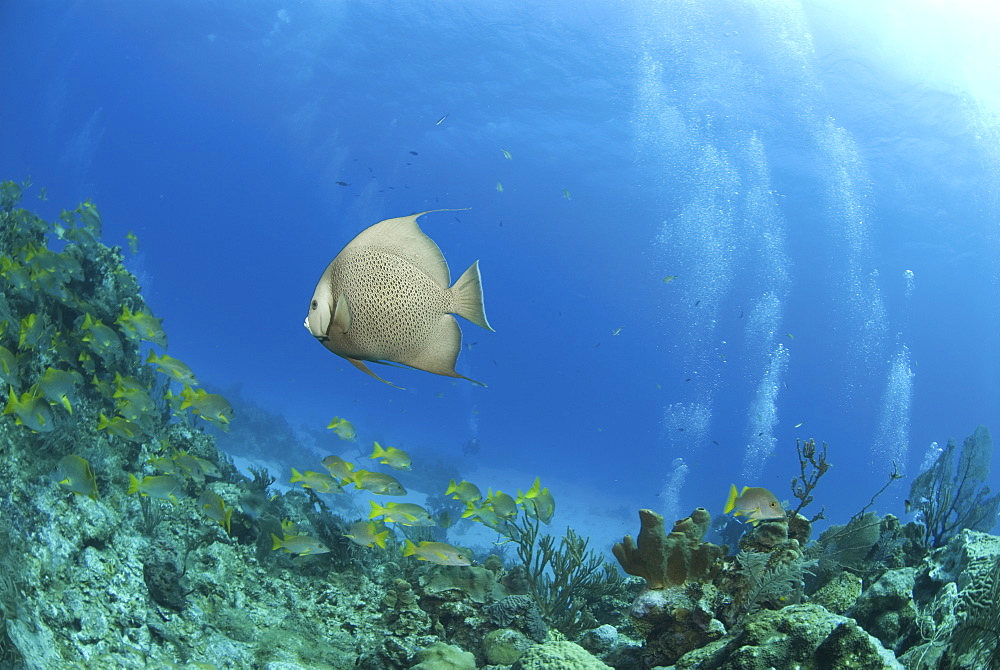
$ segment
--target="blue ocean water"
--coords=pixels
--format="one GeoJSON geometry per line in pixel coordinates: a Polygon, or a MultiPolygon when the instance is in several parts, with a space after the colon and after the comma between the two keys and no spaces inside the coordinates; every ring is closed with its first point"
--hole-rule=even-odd
{"type": "MultiPolygon", "coordinates": [[[[1000,427],[997,305],[1000,105],[995,88],[1000,51],[987,30],[1000,16],[981,6],[818,1],[533,2],[68,2],[11,0],[0,5],[0,176],[46,187],[47,201],[25,201],[47,219],[89,197],[103,213],[105,241],[123,246],[134,231],[140,251],[127,260],[170,337],[169,353],[192,365],[201,380],[250,399],[305,429],[324,428],[335,414],[352,420],[363,443],[376,439],[465,472],[507,470],[550,486],[563,514],[586,504],[586,491],[623,513],[613,534],[635,531],[634,511],[641,506],[682,516],[699,504],[719,513],[729,484],[766,486],[789,499],[798,438],[827,442],[832,467],[815,495],[831,520],[844,522],[884,484],[895,463],[909,477],[916,475],[930,443],[970,435],[978,423],[1000,427]],[[454,276],[479,259],[492,334],[466,322],[458,372],[485,382],[488,388],[416,371],[378,369],[404,392],[363,375],[316,343],[301,325],[316,281],[329,261],[357,232],[379,220],[434,208],[471,208],[426,215],[420,225],[443,250],[454,276]]],[[[903,514],[907,478],[879,499],[879,511],[903,514]]],[[[587,514],[573,519],[587,535],[587,514]]]]}

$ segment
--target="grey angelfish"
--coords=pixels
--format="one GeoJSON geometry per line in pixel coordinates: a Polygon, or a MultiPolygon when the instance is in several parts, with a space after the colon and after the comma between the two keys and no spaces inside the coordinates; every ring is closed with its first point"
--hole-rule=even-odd
{"type": "Polygon", "coordinates": [[[448,266],[439,247],[417,226],[417,220],[423,213],[384,220],[364,230],[345,246],[324,271],[313,294],[305,326],[326,348],[349,361],[360,370],[390,385],[368,368],[365,362],[396,363],[440,375],[470,379],[454,371],[461,344],[461,332],[453,313],[492,331],[485,314],[478,261],[474,262],[451,287],[448,266]]]}

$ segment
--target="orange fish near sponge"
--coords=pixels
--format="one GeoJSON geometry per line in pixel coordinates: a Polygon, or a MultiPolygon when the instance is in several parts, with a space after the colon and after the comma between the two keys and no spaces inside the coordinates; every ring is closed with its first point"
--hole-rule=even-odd
{"type": "Polygon", "coordinates": [[[738,493],[735,485],[731,485],[729,495],[723,513],[727,514],[736,509],[734,516],[746,516],[749,523],[755,525],[763,520],[784,519],[786,515],[781,503],[768,489],[760,487],[744,487],[742,491],[738,493]]]}

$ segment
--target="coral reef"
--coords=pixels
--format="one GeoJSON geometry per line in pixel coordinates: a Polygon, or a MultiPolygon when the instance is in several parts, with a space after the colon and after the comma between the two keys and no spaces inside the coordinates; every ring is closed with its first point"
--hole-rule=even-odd
{"type": "Polygon", "coordinates": [[[860,670],[902,670],[903,666],[885,649],[851,619],[831,613],[818,605],[800,604],[774,611],[763,610],[748,619],[735,636],[720,639],[686,655],[673,666],[677,670],[764,670],[768,668],[799,668],[803,670],[828,670],[832,668],[854,668],[860,670]]]}
{"type": "MultiPolygon", "coordinates": [[[[641,509],[639,534],[612,547],[626,578],[571,527],[558,537],[541,532],[555,511],[555,500],[539,481],[516,498],[463,481],[434,496],[434,515],[412,503],[374,505],[371,519],[358,512],[356,497],[324,495],[348,485],[402,484],[386,473],[357,469],[339,457],[321,462],[332,474],[306,470],[297,489],[279,494],[274,475],[259,467],[245,478],[217,445],[222,441],[244,456],[267,454],[270,435],[294,458],[314,457],[284,420],[243,399],[234,404],[204,388],[187,366],[166,354],[167,337],[125,266],[124,251],[100,243],[101,215],[89,200],[50,224],[20,207],[23,186],[3,181],[0,193],[0,476],[5,483],[0,530],[0,666],[21,670],[60,668],[236,667],[382,670],[404,668],[425,670],[603,668],[626,670],[664,666],[729,670],[778,667],[943,670],[1000,666],[1000,538],[979,531],[992,529],[1000,502],[985,485],[992,441],[982,426],[959,449],[954,440],[910,488],[916,523],[869,511],[876,497],[844,525],[830,527],[812,541],[813,522],[799,512],[816,498],[817,483],[829,467],[825,445],[798,443],[800,474],[792,482],[798,506],[736,527],[735,554],[704,539],[712,517],[701,507],[666,531],[662,516],[641,509]],[[497,531],[497,544],[472,551],[448,544],[447,524],[433,522],[449,511],[497,531]]],[[[354,427],[340,418],[336,440],[353,440],[354,427]]],[[[377,452],[386,460],[410,458],[397,447],[377,452]]],[[[422,476],[416,468],[404,476],[408,485],[422,476]]]]}

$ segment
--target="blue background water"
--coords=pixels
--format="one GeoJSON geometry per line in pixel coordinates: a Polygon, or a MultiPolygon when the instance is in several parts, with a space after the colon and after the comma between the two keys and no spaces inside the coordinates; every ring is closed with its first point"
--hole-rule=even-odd
{"type": "MultiPolygon", "coordinates": [[[[464,470],[501,466],[559,488],[599,492],[632,514],[640,506],[682,514],[697,504],[720,510],[729,483],[765,485],[788,499],[798,437],[827,441],[833,466],[816,495],[832,520],[845,521],[886,481],[893,459],[914,476],[930,442],[969,435],[979,422],[998,428],[998,175],[1000,136],[996,10],[919,3],[720,1],[628,2],[136,2],[12,0],[0,4],[0,176],[46,186],[49,200],[26,204],[48,218],[90,196],[103,212],[105,240],[122,245],[134,230],[142,248],[129,262],[170,335],[169,353],[191,364],[202,380],[241,392],[303,427],[323,428],[335,414],[352,419],[362,437],[442,456],[464,470]],[[398,368],[376,370],[407,389],[402,392],[364,376],[314,342],[301,325],[318,276],[355,233],[378,220],[439,207],[472,209],[427,215],[420,224],[442,249],[455,276],[479,258],[492,334],[462,321],[467,344],[457,368],[490,388],[398,368]],[[473,436],[481,441],[477,455],[461,451],[473,436]]],[[[901,514],[908,480],[889,491],[879,508],[901,514]]]]}

